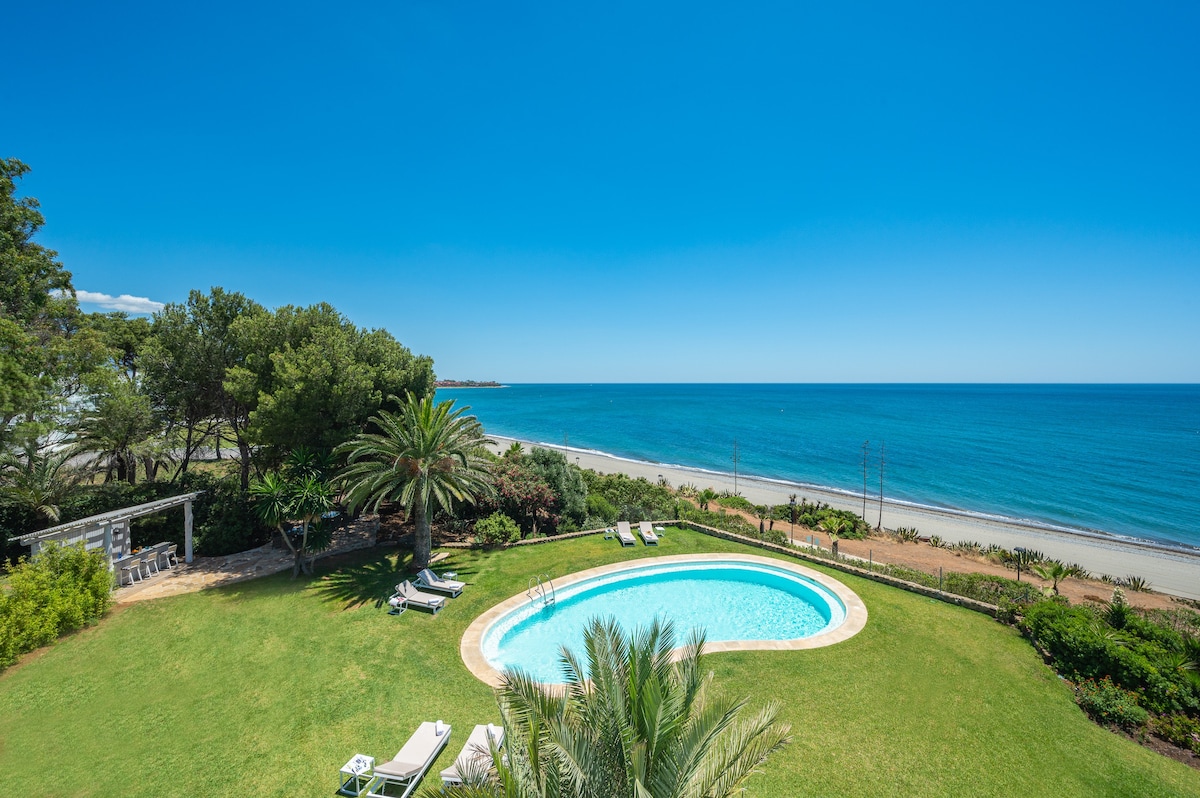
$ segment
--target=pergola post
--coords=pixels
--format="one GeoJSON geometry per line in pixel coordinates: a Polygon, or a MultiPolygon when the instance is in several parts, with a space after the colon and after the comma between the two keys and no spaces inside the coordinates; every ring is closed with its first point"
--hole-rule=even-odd
{"type": "Polygon", "coordinates": [[[106,556],[106,562],[110,571],[114,570],[112,553],[113,549],[112,523],[105,523],[103,526],[103,545],[106,556]]]}
{"type": "Polygon", "coordinates": [[[193,562],[193,519],[192,502],[189,500],[184,503],[184,523],[185,545],[185,562],[189,563],[193,562]]]}

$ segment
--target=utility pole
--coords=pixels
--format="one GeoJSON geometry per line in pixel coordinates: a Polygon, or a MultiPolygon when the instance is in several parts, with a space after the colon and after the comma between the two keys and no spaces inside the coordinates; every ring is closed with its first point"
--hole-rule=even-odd
{"type": "Polygon", "coordinates": [[[739,495],[738,492],[737,482],[738,478],[738,466],[739,458],[738,445],[736,439],[733,440],[733,453],[732,457],[734,480],[734,496],[739,495]]]}
{"type": "Polygon", "coordinates": [[[863,507],[862,518],[866,524],[866,519],[865,517],[867,501],[867,474],[869,447],[869,441],[864,441],[863,448],[862,462],[863,474],[863,507]]]}
{"type": "Polygon", "coordinates": [[[884,481],[885,459],[885,450],[884,443],[881,442],[879,471],[880,483],[879,514],[879,519],[877,527],[877,531],[882,531],[882,515],[884,496],[884,481]]]}

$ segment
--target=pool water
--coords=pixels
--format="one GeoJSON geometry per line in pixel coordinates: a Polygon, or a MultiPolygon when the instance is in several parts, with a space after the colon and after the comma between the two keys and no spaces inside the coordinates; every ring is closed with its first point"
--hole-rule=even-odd
{"type": "Polygon", "coordinates": [[[683,645],[693,628],[704,628],[707,642],[803,639],[837,627],[844,621],[847,613],[841,601],[824,586],[797,573],[764,565],[733,561],[708,561],[644,566],[588,579],[559,590],[554,604],[530,601],[496,620],[482,635],[483,657],[496,669],[519,668],[543,683],[562,683],[559,649],[565,647],[582,656],[584,626],[594,617],[614,617],[624,630],[647,626],[657,617],[674,621],[677,645],[683,645]]]}

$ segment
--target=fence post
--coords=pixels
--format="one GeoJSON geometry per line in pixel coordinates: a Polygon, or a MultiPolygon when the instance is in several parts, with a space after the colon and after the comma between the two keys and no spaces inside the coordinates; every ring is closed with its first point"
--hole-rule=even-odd
{"type": "Polygon", "coordinates": [[[943,568],[939,565],[939,592],[943,592],[943,568]]]}

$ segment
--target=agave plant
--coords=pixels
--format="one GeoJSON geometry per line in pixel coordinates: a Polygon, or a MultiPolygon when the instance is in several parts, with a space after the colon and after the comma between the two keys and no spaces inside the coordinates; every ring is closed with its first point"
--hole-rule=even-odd
{"type": "Polygon", "coordinates": [[[1142,577],[1130,575],[1119,581],[1121,585],[1135,592],[1150,592],[1151,588],[1150,583],[1142,577]]]}

